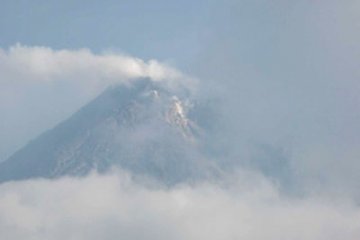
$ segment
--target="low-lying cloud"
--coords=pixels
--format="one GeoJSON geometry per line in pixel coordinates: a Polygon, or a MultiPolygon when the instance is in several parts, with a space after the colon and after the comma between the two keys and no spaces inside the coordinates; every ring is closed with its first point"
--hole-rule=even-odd
{"type": "Polygon", "coordinates": [[[92,175],[85,178],[65,178],[57,180],[30,180],[22,182],[11,182],[0,185],[0,239],[20,239],[52,240],[69,239],[86,240],[97,239],[182,239],[186,240],[197,239],[221,240],[234,239],[254,240],[271,239],[302,239],[311,240],[360,239],[360,208],[353,203],[342,199],[331,200],[317,196],[298,198],[290,198],[283,195],[276,188],[264,178],[253,173],[240,172],[221,182],[215,183],[204,182],[192,185],[181,185],[170,189],[159,186],[146,187],[139,183],[132,181],[129,175],[117,172],[106,176],[92,175]]]}

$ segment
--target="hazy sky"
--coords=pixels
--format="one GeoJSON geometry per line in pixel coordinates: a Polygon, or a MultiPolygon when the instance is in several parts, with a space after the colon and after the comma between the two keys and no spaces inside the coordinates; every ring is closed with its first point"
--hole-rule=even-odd
{"type": "Polygon", "coordinates": [[[61,48],[79,48],[86,47],[96,51],[102,51],[109,48],[129,53],[142,58],[175,59],[186,61],[199,51],[204,36],[211,27],[213,21],[209,14],[218,7],[211,1],[132,1],[128,0],[122,1],[111,0],[107,1],[50,1],[41,0],[29,1],[6,1],[1,1],[1,18],[0,27],[2,36],[0,43],[3,47],[10,46],[17,42],[30,45],[50,46],[56,49],[61,48]]]}

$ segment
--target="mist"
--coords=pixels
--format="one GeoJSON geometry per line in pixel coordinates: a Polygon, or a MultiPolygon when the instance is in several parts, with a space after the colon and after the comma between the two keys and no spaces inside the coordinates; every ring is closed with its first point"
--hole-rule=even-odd
{"type": "Polygon", "coordinates": [[[356,1],[299,1],[295,2],[277,1],[227,1],[211,11],[210,16],[214,23],[209,31],[198,59],[191,63],[194,71],[202,81],[202,87],[199,94],[201,99],[212,98],[209,104],[214,110],[217,122],[213,130],[216,141],[213,145],[221,156],[227,155],[223,161],[235,162],[250,168],[259,168],[276,181],[295,184],[292,188],[301,191],[324,191],[355,196],[359,199],[359,145],[360,139],[359,116],[359,71],[356,64],[359,60],[360,48],[358,42],[360,37],[358,29],[360,19],[355,12],[360,7],[356,1]]]}

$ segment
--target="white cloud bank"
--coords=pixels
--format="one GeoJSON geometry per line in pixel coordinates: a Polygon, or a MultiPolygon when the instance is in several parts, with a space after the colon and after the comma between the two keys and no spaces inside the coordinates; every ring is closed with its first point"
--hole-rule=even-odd
{"type": "Polygon", "coordinates": [[[0,239],[54,240],[71,239],[81,240],[106,239],[179,239],[190,240],[194,239],[221,240],[239,239],[248,240],[294,239],[313,240],[355,240],[360,238],[360,210],[358,206],[338,199],[330,201],[320,197],[312,197],[296,199],[283,196],[266,180],[248,173],[240,173],[225,184],[216,184],[204,183],[193,186],[186,185],[168,189],[157,187],[148,188],[134,182],[126,175],[119,173],[106,176],[92,175],[86,178],[78,179],[66,178],[54,181],[46,180],[32,180],[21,182],[12,182],[0,185],[0,239]]]}

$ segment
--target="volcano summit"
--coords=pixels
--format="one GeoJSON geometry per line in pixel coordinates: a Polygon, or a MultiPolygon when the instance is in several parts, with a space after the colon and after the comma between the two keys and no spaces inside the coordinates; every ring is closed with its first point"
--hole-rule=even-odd
{"type": "Polygon", "coordinates": [[[195,122],[188,118],[187,114],[191,107],[191,101],[172,94],[168,91],[147,79],[137,81],[130,85],[120,85],[110,87],[99,96],[74,114],[68,119],[30,142],[0,165],[0,182],[33,178],[57,178],[63,176],[83,176],[94,170],[103,173],[108,171],[113,167],[118,167],[130,172],[136,176],[151,177],[167,184],[173,184],[189,179],[198,178],[207,175],[212,168],[210,163],[202,155],[199,139],[201,135],[201,129],[195,122]]]}

